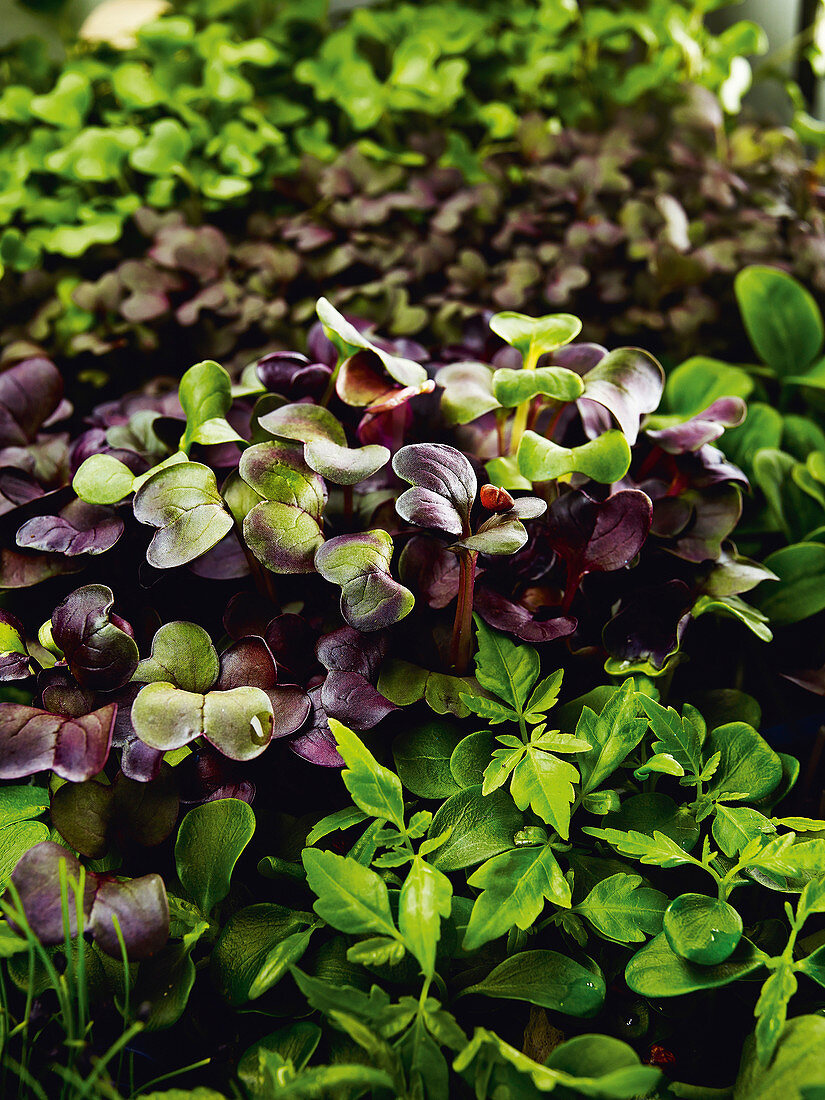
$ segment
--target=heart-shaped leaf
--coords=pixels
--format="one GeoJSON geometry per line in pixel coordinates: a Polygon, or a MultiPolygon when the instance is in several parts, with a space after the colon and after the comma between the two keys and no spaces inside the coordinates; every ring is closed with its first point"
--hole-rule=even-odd
{"type": "Polygon", "coordinates": [[[609,430],[590,442],[573,448],[565,448],[528,429],[524,434],[520,443],[517,457],[520,474],[532,482],[550,481],[575,472],[583,474],[601,483],[608,484],[621,480],[629,469],[631,458],[630,446],[624,434],[616,430],[609,430]]]}
{"type": "Polygon", "coordinates": [[[391,577],[390,566],[393,550],[392,538],[386,531],[378,529],[361,534],[343,535],[329,540],[315,553],[315,567],[324,578],[341,586],[341,612],[344,619],[352,626],[365,631],[382,629],[401,620],[413,609],[414,595],[391,577]]]}
{"type": "Polygon", "coordinates": [[[113,917],[117,917],[128,958],[133,961],[149,958],[165,944],[169,934],[169,908],[163,880],[160,875],[150,874],[135,879],[120,881],[85,870],[85,889],[77,906],[71,883],[79,883],[82,869],[77,857],[60,844],[46,841],[29,850],[19,861],[12,875],[12,881],[17,891],[28,922],[36,936],[46,945],[63,944],[67,933],[72,938],[85,931],[93,936],[101,950],[117,960],[123,956],[113,917]],[[69,904],[64,918],[61,882],[61,863],[65,868],[65,876],[69,886],[69,904]],[[78,922],[78,908],[83,921],[78,922]]]}
{"type": "Polygon", "coordinates": [[[565,403],[576,400],[584,391],[584,383],[578,374],[563,367],[551,366],[528,371],[502,368],[495,371],[492,383],[494,396],[501,406],[511,408],[540,395],[565,403]]]}
{"type": "Polygon", "coordinates": [[[73,782],[82,782],[99,773],[106,763],[112,738],[116,707],[113,703],[81,717],[66,717],[33,707],[3,702],[0,706],[0,779],[16,779],[50,769],[63,778],[73,782]]]}
{"type": "Polygon", "coordinates": [[[396,502],[396,512],[408,522],[454,535],[469,535],[469,515],[477,490],[477,479],[472,467],[462,453],[446,444],[410,444],[400,449],[393,458],[393,469],[398,476],[414,487],[402,493],[396,502]]]}
{"type": "Polygon", "coordinates": [[[277,739],[291,735],[303,726],[309,714],[310,702],[308,695],[299,687],[289,684],[279,685],[277,667],[271,651],[262,637],[249,636],[239,639],[220,655],[220,674],[215,685],[216,689],[225,691],[240,687],[255,687],[264,691],[270,700],[273,711],[273,723],[272,738],[277,739]]]}
{"type": "Polygon", "coordinates": [[[198,737],[204,737],[228,758],[236,760],[250,760],[260,755],[270,743],[273,727],[273,712],[271,702],[263,690],[253,687],[240,687],[225,691],[210,691],[205,694],[181,690],[168,682],[154,682],[143,688],[132,705],[131,718],[137,736],[147,745],[158,750],[169,751],[183,747],[198,737]]]}
{"type": "Polygon", "coordinates": [[[209,467],[193,462],[181,462],[155,473],[136,493],[133,504],[135,517],[139,522],[157,528],[146,554],[148,563],[158,569],[172,568],[191,562],[212,548],[232,529],[233,521],[218,491],[215,475],[209,467]]]}
{"type": "Polygon", "coordinates": [[[550,545],[565,559],[570,577],[581,578],[585,573],[595,571],[606,572],[621,568],[629,563],[642,548],[649,532],[652,518],[652,507],[649,497],[637,490],[622,490],[602,502],[595,501],[579,490],[571,490],[557,499],[549,508],[547,529],[550,545]]]}
{"type": "Polygon", "coordinates": [[[286,505],[306,513],[315,520],[320,520],[326,500],[326,489],[322,478],[308,467],[301,455],[301,448],[293,444],[273,441],[254,445],[245,450],[238,465],[241,478],[265,500],[286,505]]]}
{"type": "Polygon", "coordinates": [[[139,662],[132,679],[141,683],[169,682],[186,691],[193,692],[205,692],[214,685],[219,673],[219,659],[208,633],[199,625],[188,622],[179,621],[162,625],[154,635],[151,646],[151,656],[139,662]]]}
{"type": "Polygon", "coordinates": [[[491,330],[503,340],[518,350],[526,363],[534,364],[542,354],[554,351],[573,340],[581,330],[582,322],[571,314],[552,314],[537,318],[533,318],[513,311],[506,311],[493,315],[489,323],[491,330]]]}
{"type": "Polygon", "coordinates": [[[390,377],[403,386],[420,387],[427,379],[427,374],[423,367],[411,360],[393,355],[374,345],[336,310],[327,299],[322,297],[317,303],[316,312],[323,326],[324,333],[336,348],[340,362],[344,362],[360,351],[368,352],[371,357],[376,357],[390,377]]]}
{"type": "Polygon", "coordinates": [[[143,142],[129,153],[129,162],[133,168],[148,175],[163,177],[170,176],[176,168],[183,165],[192,146],[192,138],[182,124],[173,118],[164,118],[152,124],[149,134],[143,142]]]}
{"type": "Polygon", "coordinates": [[[92,584],[77,589],[64,599],[54,611],[51,619],[53,639],[63,654],[75,679],[85,687],[97,690],[112,690],[122,686],[131,678],[139,659],[138,648],[132,636],[112,621],[111,611],[114,603],[114,594],[106,585],[92,584]]]}
{"type": "Polygon", "coordinates": [[[325,407],[293,403],[272,411],[259,418],[260,425],[273,435],[304,442],[304,459],[310,469],[338,484],[349,485],[355,484],[374,474],[389,460],[390,453],[386,447],[373,444],[358,448],[348,448],[345,431],[336,418],[325,407]]]}
{"type": "Polygon", "coordinates": [[[615,419],[631,445],[636,442],[640,423],[644,415],[653,411],[658,407],[664,388],[664,373],[659,363],[647,353],[635,348],[621,348],[607,354],[585,375],[582,401],[593,401],[607,409],[615,419]]]}
{"type": "Polygon", "coordinates": [[[250,510],[243,523],[243,533],[245,542],[256,558],[272,572],[287,574],[314,572],[314,561],[316,552],[323,546],[324,538],[319,522],[310,514],[299,507],[275,501],[264,501],[250,510]]]}

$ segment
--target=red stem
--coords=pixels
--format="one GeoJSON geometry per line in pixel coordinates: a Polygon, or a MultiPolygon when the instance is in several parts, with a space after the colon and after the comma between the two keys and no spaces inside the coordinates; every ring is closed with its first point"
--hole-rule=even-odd
{"type": "Polygon", "coordinates": [[[477,556],[477,552],[461,549],[459,553],[460,571],[458,598],[451,645],[451,671],[458,676],[466,675],[470,665],[472,650],[472,632],[473,590],[477,556]]]}

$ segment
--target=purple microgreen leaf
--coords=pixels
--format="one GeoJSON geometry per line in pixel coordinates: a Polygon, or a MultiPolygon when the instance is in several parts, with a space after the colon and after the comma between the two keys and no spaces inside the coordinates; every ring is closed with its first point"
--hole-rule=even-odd
{"type": "Polygon", "coordinates": [[[13,467],[2,467],[0,471],[0,516],[4,515],[45,495],[44,491],[32,474],[24,470],[13,467]]]}
{"type": "Polygon", "coordinates": [[[469,535],[469,515],[477,492],[477,478],[470,463],[460,451],[445,444],[411,444],[400,449],[393,458],[393,469],[398,476],[414,487],[406,491],[396,500],[396,510],[401,517],[408,522],[456,535],[469,535]]]}
{"type": "Polygon", "coordinates": [[[416,535],[408,541],[401,553],[399,561],[399,574],[402,581],[420,594],[431,608],[444,609],[458,596],[460,572],[458,556],[444,547],[441,543],[431,537],[416,535]]]}
{"type": "Polygon", "coordinates": [[[390,713],[397,708],[359,673],[333,670],[329,672],[321,690],[321,701],[328,718],[333,718],[356,730],[371,729],[390,713]]]}
{"type": "Polygon", "coordinates": [[[636,441],[640,423],[644,415],[653,411],[658,407],[664,388],[664,373],[658,362],[645,352],[635,348],[619,348],[603,357],[584,377],[585,386],[582,401],[594,401],[609,410],[632,446],[636,441]]]}
{"type": "Polygon", "coordinates": [[[411,592],[392,578],[390,572],[393,544],[391,536],[384,530],[378,529],[361,534],[343,535],[329,540],[315,552],[315,568],[325,579],[341,586],[341,612],[344,619],[352,626],[365,631],[382,629],[403,619],[413,608],[414,598],[411,592]]]}
{"type": "Polygon", "coordinates": [[[680,499],[692,508],[692,516],[670,548],[672,553],[685,560],[697,563],[716,559],[721,555],[723,543],[729,538],[740,518],[742,510],[742,498],[740,490],[734,485],[723,483],[701,490],[690,490],[682,494],[680,499]]]}
{"type": "Polygon", "coordinates": [[[387,635],[375,633],[365,635],[351,626],[345,626],[323,636],[316,645],[317,660],[329,671],[354,672],[370,680],[375,679],[387,652],[388,646],[387,635]]]}
{"type": "Polygon", "coordinates": [[[119,881],[97,878],[94,898],[88,918],[88,929],[103,952],[117,959],[121,958],[121,948],[113,917],[117,917],[127,955],[130,960],[146,959],[157,953],[165,944],[169,935],[169,907],[163,879],[157,874],[149,874],[134,879],[119,881]]]}
{"type": "Polygon", "coordinates": [[[345,764],[338,750],[337,743],[329,727],[327,717],[321,701],[322,686],[318,685],[308,693],[311,703],[311,708],[307,730],[290,739],[287,743],[290,749],[301,758],[318,766],[334,768],[340,768],[345,764]]]}
{"type": "Polygon", "coordinates": [[[259,360],[255,369],[257,376],[268,391],[294,399],[306,397],[320,398],[326,389],[332,372],[331,366],[321,362],[311,362],[307,357],[296,352],[273,352],[259,360]]]}
{"type": "Polygon", "coordinates": [[[206,630],[197,624],[183,621],[177,621],[162,625],[153,636],[150,657],[139,662],[132,678],[139,683],[169,682],[186,691],[193,692],[206,692],[214,685],[220,670],[218,655],[206,630]]]}
{"type": "Polygon", "coordinates": [[[19,528],[15,538],[19,548],[60,553],[70,558],[81,554],[98,555],[112,548],[120,538],[125,527],[119,516],[110,509],[87,504],[80,500],[74,500],[57,515],[38,516],[30,519],[19,528]]]}
{"type": "Polygon", "coordinates": [[[239,579],[248,575],[250,571],[249,562],[235,532],[231,531],[213,547],[188,565],[188,569],[195,575],[203,579],[223,581],[239,579]]]}
{"type": "Polygon", "coordinates": [[[316,633],[304,617],[296,614],[283,614],[273,619],[266,628],[264,637],[267,644],[275,657],[279,671],[279,681],[305,682],[318,668],[315,652],[316,640],[316,633]]]}
{"type": "Polygon", "coordinates": [[[24,631],[23,624],[10,612],[0,609],[0,683],[24,679],[31,675],[28,652],[24,637],[24,631]]]}
{"type": "Polygon", "coordinates": [[[214,687],[223,691],[242,686],[252,686],[268,691],[275,687],[278,681],[277,669],[274,657],[263,638],[255,636],[241,638],[234,642],[220,655],[220,673],[214,687]]]}
{"type": "Polygon", "coordinates": [[[145,555],[149,564],[158,569],[174,568],[192,561],[212,548],[232,529],[233,521],[218,491],[216,478],[212,470],[198,463],[182,462],[168,467],[154,474],[137,492],[134,499],[134,515],[139,522],[158,528],[145,555]]]}
{"type": "Polygon", "coordinates": [[[556,365],[564,367],[575,372],[580,375],[584,375],[599,363],[608,353],[606,348],[599,344],[583,342],[575,342],[558,349],[553,354],[553,361],[556,365]]]}
{"type": "MultiPolygon", "coordinates": [[[[72,717],[81,717],[94,709],[95,701],[95,693],[82,689],[65,664],[58,664],[39,672],[37,681],[43,707],[52,713],[72,717]]],[[[112,740],[116,743],[118,721],[121,717],[121,711],[119,707],[112,740]]],[[[119,701],[119,694],[109,701],[119,701]]]]}
{"type": "Polygon", "coordinates": [[[73,675],[83,687],[98,690],[113,690],[127,683],[137,667],[139,656],[138,649],[133,637],[112,620],[113,593],[106,585],[92,584],[77,589],[64,599],[52,613],[52,638],[63,654],[73,675]]]}
{"type": "Polygon", "coordinates": [[[99,773],[106,763],[111,743],[116,707],[112,704],[78,718],[58,715],[33,707],[3,702],[0,706],[0,779],[13,779],[25,777],[51,768],[57,775],[73,782],[81,782],[99,773]]]}
{"type": "Polygon", "coordinates": [[[747,414],[747,405],[740,397],[730,396],[718,399],[705,409],[692,417],[680,423],[676,417],[659,417],[656,422],[662,425],[654,429],[646,427],[645,434],[667,452],[673,454],[695,451],[719,438],[724,432],[726,428],[735,427],[743,423],[747,414]]]}
{"type": "Polygon", "coordinates": [[[569,490],[550,505],[547,528],[549,543],[566,562],[568,574],[567,607],[582,576],[589,572],[608,572],[624,567],[638,554],[644,544],[651,526],[652,506],[650,499],[639,490],[621,490],[601,503],[577,490],[569,490]]]}
{"type": "Polygon", "coordinates": [[[259,425],[272,435],[283,439],[306,443],[321,440],[327,440],[346,447],[346,433],[337,418],[325,407],[303,403],[285,405],[270,411],[258,418],[259,425]]]}
{"type": "Polygon", "coordinates": [[[522,605],[509,600],[494,590],[484,587],[476,588],[474,599],[474,609],[488,625],[498,630],[512,634],[524,641],[535,644],[552,641],[573,634],[577,625],[577,620],[569,616],[559,615],[555,617],[541,618],[522,605]]]}
{"type": "MultiPolygon", "coordinates": [[[[45,946],[64,942],[65,933],[60,881],[60,864],[64,862],[67,885],[70,878],[79,883],[82,867],[76,856],[62,845],[51,841],[45,841],[34,846],[20,858],[10,878],[19,895],[22,907],[32,931],[45,946]]],[[[85,923],[92,906],[97,886],[96,876],[87,871],[81,907],[85,923]]],[[[73,939],[78,933],[77,910],[74,893],[69,885],[68,931],[73,939]]]]}
{"type": "Polygon", "coordinates": [[[629,599],[623,600],[619,610],[603,629],[603,642],[608,652],[616,661],[634,665],[640,662],[649,662],[657,670],[663,669],[668,659],[678,650],[682,636],[690,621],[691,595],[687,585],[677,579],[662,584],[638,589],[629,599]]]}
{"type": "Polygon", "coordinates": [[[66,558],[61,555],[44,555],[37,553],[25,553],[5,547],[0,550],[0,590],[33,587],[52,577],[80,572],[83,563],[66,558]]]}
{"type": "Polygon", "coordinates": [[[63,394],[63,381],[60,373],[53,363],[44,358],[30,358],[0,372],[0,446],[24,446],[33,442],[40,427],[59,407],[63,394]]]}
{"type": "Polygon", "coordinates": [[[265,692],[256,687],[240,687],[225,691],[210,691],[205,694],[180,690],[170,683],[158,682],[148,684],[138,695],[132,707],[132,722],[137,736],[151,748],[168,751],[180,748],[202,735],[223,754],[233,760],[252,760],[263,752],[271,740],[273,724],[272,704],[265,692]]]}

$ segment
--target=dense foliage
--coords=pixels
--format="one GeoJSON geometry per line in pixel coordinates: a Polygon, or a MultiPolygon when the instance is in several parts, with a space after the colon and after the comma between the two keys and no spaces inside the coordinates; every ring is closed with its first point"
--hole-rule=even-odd
{"type": "Polygon", "coordinates": [[[87,260],[85,280],[80,268],[7,274],[1,287],[6,361],[35,353],[77,357],[77,370],[96,376],[103,369],[116,376],[121,363],[144,378],[163,370],[177,377],[181,360],[197,356],[244,364],[257,352],[299,341],[320,294],[396,336],[415,336],[428,344],[460,341],[465,323],[486,310],[516,309],[534,313],[563,308],[583,316],[587,340],[639,342],[675,361],[701,348],[708,354],[746,353],[745,333],[731,330],[733,276],[748,263],[781,264],[821,295],[825,289],[823,225],[819,184],[796,139],[787,131],[740,124],[726,133],[719,103],[698,87],[687,102],[657,123],[653,116],[629,111],[604,134],[567,129],[555,135],[537,113],[521,121],[510,148],[487,155],[483,171],[445,162],[445,137],[411,137],[421,164],[386,162],[352,145],[331,164],[307,155],[296,175],[277,178],[264,206],[242,218],[214,214],[204,221],[184,212],[138,211],[125,250],[87,260]]]}
{"type": "Polygon", "coordinates": [[[136,47],[119,53],[75,46],[59,70],[49,61],[44,44],[32,39],[7,53],[0,107],[0,177],[2,181],[0,260],[17,269],[34,267],[42,253],[78,257],[91,246],[118,240],[125,220],[144,202],[161,209],[187,204],[196,211],[224,206],[256,189],[266,195],[272,177],[292,171],[306,151],[331,161],[342,145],[361,135],[377,153],[405,158],[407,130],[421,121],[451,118],[451,158],[475,160],[471,149],[510,139],[524,110],[536,109],[567,124],[598,121],[622,104],[676,99],[685,80],[697,80],[723,96],[734,111],[751,78],[745,55],[764,48],[764,34],[753,24],[739,23],[716,37],[704,29],[704,11],[719,5],[647,0],[632,11],[614,11],[613,6],[539,0],[534,4],[438,3],[377,6],[328,17],[325,0],[265,4],[227,0],[192,0],[139,30],[136,47]]]}
{"type": "MultiPolygon", "coordinates": [[[[3,521],[16,547],[2,553],[2,582],[25,620],[4,611],[2,676],[15,694],[0,705],[9,977],[32,995],[53,986],[69,1047],[52,1056],[68,1087],[115,1072],[111,1028],[98,1021],[86,1046],[73,1038],[116,996],[133,1073],[137,1034],[218,1027],[214,996],[237,1009],[274,991],[266,1003],[295,1005],[297,996],[327,1017],[334,1031],[301,1023],[249,1050],[238,1071],[251,1096],[294,1079],[294,1095],[310,1094],[314,1082],[347,1082],[355,1093],[443,1096],[471,1087],[546,1091],[549,1082],[587,1095],[633,1095],[652,1088],[680,1047],[667,1013],[651,1031],[649,1005],[657,999],[728,984],[768,966],[755,1047],[741,1073],[763,1075],[782,1033],[794,973],[818,972],[792,953],[817,894],[804,893],[787,948],[761,930],[775,928],[767,897],[739,913],[728,901],[735,887],[778,875],[791,891],[816,878],[821,821],[770,815],[792,788],[799,764],[766,744],[755,699],[702,679],[708,725],[688,706],[681,716],[655,700],[694,688],[682,668],[697,618],[713,614],[762,646],[772,636],[766,618],[741,596],[774,574],[740,555],[729,540],[740,515],[744,476],[713,443],[744,421],[746,403],[737,395],[709,391],[706,378],[690,377],[693,407],[653,416],[664,392],[662,367],[647,352],[576,342],[582,323],[572,314],[496,313],[487,337],[430,358],[408,341],[382,341],[321,300],[305,353],[273,352],[247,367],[234,381],[213,361],[191,368],[175,390],[153,387],[95,409],[79,435],[64,431],[61,376],[46,359],[29,359],[3,372],[3,521]],[[458,994],[512,998],[613,1034],[626,1003],[647,1022],[616,1037],[583,1035],[557,1047],[548,1016],[523,1017],[497,1035],[458,994]],[[697,893],[692,872],[678,885],[644,879],[626,859],[652,866],[705,869],[719,897],[697,893]],[[259,818],[258,871],[230,886],[259,818]],[[394,728],[395,773],[375,760],[394,728]],[[337,768],[355,804],[323,816],[342,801],[337,768]],[[566,664],[569,702],[553,713],[566,664]],[[628,969],[615,1005],[606,985],[628,969]],[[29,621],[34,596],[48,618],[29,621]]],[[[8,1065],[24,1080],[50,1029],[30,1035],[8,1065]]],[[[730,1082],[740,1046],[716,1054],[705,1084],[730,1082]]],[[[263,1032],[236,1021],[236,1057],[263,1032]]]]}

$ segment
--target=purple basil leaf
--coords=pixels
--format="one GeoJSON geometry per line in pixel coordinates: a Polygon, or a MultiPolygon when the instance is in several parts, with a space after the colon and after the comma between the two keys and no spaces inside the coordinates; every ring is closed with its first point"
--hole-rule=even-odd
{"type": "Polygon", "coordinates": [[[0,550],[0,589],[14,589],[31,587],[56,576],[79,572],[83,567],[81,563],[67,559],[60,555],[43,555],[39,553],[25,553],[5,547],[0,550]]]}
{"type": "MultiPolygon", "coordinates": [[[[74,854],[58,843],[44,840],[22,855],[10,877],[19,894],[22,906],[33,932],[45,946],[64,943],[64,925],[60,881],[60,863],[65,862],[67,882],[71,878],[78,882],[82,866],[74,854]]],[[[91,909],[97,887],[97,879],[93,873],[87,871],[82,906],[84,923],[91,909]]],[[[74,893],[69,885],[68,923],[70,936],[74,938],[78,933],[77,915],[74,893]]]]}
{"type": "Polygon", "coordinates": [[[114,958],[121,958],[121,948],[112,917],[117,916],[129,960],[147,959],[164,947],[169,935],[169,913],[167,897],[163,880],[159,874],[149,874],[141,877],[125,881],[103,880],[98,883],[88,920],[88,927],[102,951],[114,958]]]}
{"type": "Polygon", "coordinates": [[[677,556],[685,560],[696,563],[718,559],[722,551],[722,544],[731,534],[739,520],[742,509],[742,499],[740,491],[731,484],[719,484],[703,490],[691,490],[681,495],[693,508],[693,516],[670,549],[677,556]]]}
{"type": "Polygon", "coordinates": [[[629,563],[640,551],[647,537],[652,519],[652,503],[645,494],[637,490],[621,490],[602,502],[594,500],[579,490],[570,490],[554,501],[549,510],[547,529],[550,543],[567,564],[568,576],[575,586],[585,573],[596,571],[607,572],[621,568],[629,563]]]}
{"type": "Polygon", "coordinates": [[[332,371],[330,366],[321,362],[311,362],[307,357],[296,352],[273,352],[259,360],[256,367],[257,376],[268,391],[279,394],[296,401],[304,397],[321,398],[328,384],[332,371]]]}
{"type": "Polygon", "coordinates": [[[25,470],[12,467],[3,467],[0,471],[0,517],[28,503],[45,495],[43,489],[32,475],[25,470]]]}
{"type": "Polygon", "coordinates": [[[606,355],[584,375],[585,389],[580,402],[593,401],[607,408],[619,425],[631,445],[636,442],[640,423],[644,415],[653,411],[658,407],[664,389],[664,374],[661,367],[653,357],[636,348],[620,348],[606,355]]]}
{"type": "Polygon", "coordinates": [[[524,641],[535,644],[552,641],[573,634],[577,625],[577,619],[564,615],[554,617],[540,618],[522,605],[509,600],[493,590],[482,587],[476,590],[474,598],[474,608],[484,621],[491,627],[514,635],[524,641]]]}
{"type": "Polygon", "coordinates": [[[352,729],[361,730],[371,729],[390,713],[397,708],[360,674],[333,670],[329,672],[321,688],[321,702],[328,717],[337,719],[352,729]]]}
{"type": "Polygon", "coordinates": [[[662,584],[638,589],[629,599],[623,600],[620,610],[603,628],[603,642],[609,654],[617,660],[630,662],[649,661],[657,668],[662,669],[669,655],[677,651],[683,634],[690,621],[691,595],[687,585],[677,579],[662,584]]]}
{"type": "Polygon", "coordinates": [[[607,349],[601,345],[593,343],[582,342],[578,343],[571,343],[552,352],[552,362],[556,365],[564,367],[577,373],[583,375],[592,370],[608,353],[607,349]]]}
{"type": "Polygon", "coordinates": [[[63,393],[63,382],[59,371],[49,360],[42,358],[32,358],[19,363],[0,373],[0,446],[26,445],[33,442],[40,426],[53,414],[60,404],[63,393]]]}
{"type": "Polygon", "coordinates": [[[319,662],[329,671],[352,672],[372,680],[376,679],[382,662],[387,653],[388,643],[386,634],[371,633],[366,635],[346,625],[322,637],[317,643],[316,652],[319,662]]]}
{"type": "Polygon", "coordinates": [[[740,397],[730,396],[720,398],[685,422],[656,430],[647,430],[646,435],[668,453],[675,454],[695,451],[719,438],[727,428],[737,426],[743,422],[747,413],[746,403],[740,397]]]}
{"type": "Polygon", "coordinates": [[[439,541],[431,537],[415,535],[406,544],[399,558],[399,572],[401,579],[423,598],[432,609],[444,609],[457,597],[459,589],[460,568],[458,556],[444,547],[439,541]]]}
{"type": "Polygon", "coordinates": [[[56,516],[36,516],[24,523],[17,532],[16,541],[19,548],[58,553],[71,557],[83,554],[98,555],[112,548],[122,535],[124,528],[123,522],[114,510],[77,500],[72,502],[56,516]]]}
{"type": "Polygon", "coordinates": [[[139,658],[138,648],[133,638],[112,621],[111,611],[114,601],[112,590],[103,585],[94,584],[81,587],[65,598],[52,614],[52,631],[55,642],[62,651],[72,673],[82,686],[98,690],[113,690],[127,683],[136,669],[139,658]]]}
{"type": "Polygon", "coordinates": [[[394,455],[392,467],[398,476],[414,487],[406,491],[396,501],[396,511],[407,522],[459,536],[469,534],[469,515],[477,492],[477,478],[470,463],[461,452],[447,445],[422,443],[405,446],[394,455]]]}
{"type": "Polygon", "coordinates": [[[308,693],[311,704],[308,729],[287,742],[290,749],[298,756],[318,766],[341,768],[344,762],[338,751],[336,741],[329,728],[327,717],[321,701],[322,688],[319,684],[308,693]]]}
{"type": "Polygon", "coordinates": [[[111,742],[116,706],[112,704],[80,717],[67,717],[36,708],[12,703],[0,703],[0,779],[22,778],[50,768],[62,778],[75,782],[81,782],[99,773],[106,763],[111,742]]]}
{"type": "Polygon", "coordinates": [[[236,687],[251,686],[268,691],[275,687],[278,681],[275,659],[263,638],[251,636],[242,638],[230,645],[220,656],[220,671],[218,679],[214,685],[217,690],[228,690],[236,687]]]}

